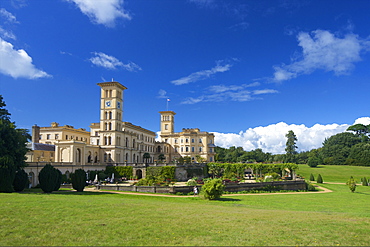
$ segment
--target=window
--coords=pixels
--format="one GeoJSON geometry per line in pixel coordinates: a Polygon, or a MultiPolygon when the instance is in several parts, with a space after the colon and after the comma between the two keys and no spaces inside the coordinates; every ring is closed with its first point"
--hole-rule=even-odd
{"type": "Polygon", "coordinates": [[[59,134],[55,134],[55,140],[58,140],[59,138],[59,134]]]}
{"type": "Polygon", "coordinates": [[[51,135],[49,134],[47,134],[47,140],[49,140],[51,135]]]}
{"type": "Polygon", "coordinates": [[[212,153],[213,151],[213,149],[211,148],[209,148],[209,152],[212,153]]]}
{"type": "Polygon", "coordinates": [[[202,143],[202,139],[200,137],[199,142],[200,143],[202,143]]]}
{"type": "Polygon", "coordinates": [[[178,143],[178,139],[177,138],[173,141],[176,143],[178,143]]]}
{"type": "Polygon", "coordinates": [[[186,137],[186,143],[190,142],[189,141],[188,137],[187,139],[186,137]]]}
{"type": "Polygon", "coordinates": [[[189,152],[189,147],[186,147],[186,150],[184,151],[189,152]]]}
{"type": "Polygon", "coordinates": [[[39,135],[39,139],[42,139],[42,135],[39,135]]]}
{"type": "Polygon", "coordinates": [[[165,124],[165,130],[168,130],[168,124],[165,124]]]}
{"type": "Polygon", "coordinates": [[[194,141],[196,140],[192,139],[192,143],[196,142],[194,141]]]}
{"type": "Polygon", "coordinates": [[[68,140],[68,135],[66,135],[66,140],[68,140]]]}
{"type": "Polygon", "coordinates": [[[193,147],[191,147],[192,152],[195,152],[195,148],[193,147]]]}
{"type": "Polygon", "coordinates": [[[202,147],[199,147],[199,152],[202,152],[202,147]]]}

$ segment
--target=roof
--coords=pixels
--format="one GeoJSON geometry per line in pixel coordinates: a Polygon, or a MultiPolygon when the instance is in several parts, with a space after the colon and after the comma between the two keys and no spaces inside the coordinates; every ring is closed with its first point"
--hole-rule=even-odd
{"type": "Polygon", "coordinates": [[[55,151],[55,145],[39,143],[29,143],[31,144],[27,146],[32,150],[49,151],[55,151]]]}

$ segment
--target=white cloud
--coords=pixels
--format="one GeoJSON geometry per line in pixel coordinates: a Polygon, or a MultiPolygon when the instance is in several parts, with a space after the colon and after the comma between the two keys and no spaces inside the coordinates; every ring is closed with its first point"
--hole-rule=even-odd
{"type": "Polygon", "coordinates": [[[113,57],[101,52],[92,52],[95,56],[89,59],[91,63],[92,63],[97,66],[103,67],[107,69],[117,69],[121,67],[122,68],[128,71],[133,72],[140,70],[142,70],[141,67],[136,64],[132,62],[130,62],[127,64],[125,64],[118,60],[117,58],[113,57]]]}
{"type": "Polygon", "coordinates": [[[370,123],[370,117],[360,117],[362,118],[358,118],[355,122],[354,124],[360,124],[369,125],[370,123]]]}
{"type": "Polygon", "coordinates": [[[108,27],[114,27],[116,19],[121,18],[131,20],[131,16],[123,7],[123,0],[66,0],[66,1],[75,3],[81,11],[83,13],[89,17],[92,22],[98,24],[102,24],[108,27]]]}
{"type": "MultiPolygon", "coordinates": [[[[314,126],[310,127],[303,125],[288,124],[281,121],[280,123],[257,127],[248,129],[237,134],[233,133],[221,133],[215,132],[215,145],[226,148],[233,146],[240,146],[244,148],[244,150],[248,151],[260,148],[265,152],[269,152],[274,154],[285,153],[286,141],[285,135],[287,134],[289,130],[293,130],[298,139],[297,144],[299,151],[308,151],[312,149],[321,147],[324,140],[329,137],[338,133],[344,132],[351,125],[345,124],[330,124],[326,125],[316,124],[314,126]]],[[[370,123],[370,118],[368,117],[356,119],[355,123],[370,123]]]]}
{"type": "Polygon", "coordinates": [[[278,93],[278,91],[272,89],[256,90],[247,90],[247,88],[258,86],[260,85],[257,81],[256,83],[237,85],[227,85],[229,86],[221,85],[214,85],[209,87],[207,93],[198,97],[194,98],[195,97],[190,97],[181,102],[181,104],[194,104],[202,102],[211,102],[232,101],[243,102],[257,99],[261,99],[253,96],[256,95],[278,93]]]}
{"type": "Polygon", "coordinates": [[[15,16],[11,13],[6,10],[7,9],[1,8],[0,11],[0,16],[4,19],[5,19],[6,22],[13,23],[18,23],[18,21],[17,21],[15,16]]]}
{"type": "Polygon", "coordinates": [[[1,37],[5,39],[9,39],[16,40],[16,36],[14,35],[12,31],[8,31],[4,29],[0,26],[0,37],[1,37]]]}
{"type": "Polygon", "coordinates": [[[161,89],[160,89],[158,93],[158,96],[156,97],[161,98],[168,98],[167,93],[165,90],[161,89]]]}
{"type": "Polygon", "coordinates": [[[195,72],[185,77],[178,79],[170,82],[176,85],[181,85],[190,83],[206,79],[217,73],[220,73],[228,71],[232,66],[232,64],[228,64],[222,65],[220,64],[224,61],[217,61],[217,62],[216,66],[208,70],[204,70],[196,72],[195,72]]]}
{"type": "Polygon", "coordinates": [[[26,51],[22,49],[16,50],[12,44],[0,38],[0,73],[10,76],[14,78],[17,78],[21,77],[29,79],[35,79],[45,77],[50,77],[50,75],[43,71],[36,68],[32,62],[32,58],[28,55],[26,51]]]}
{"type": "Polygon", "coordinates": [[[303,74],[309,74],[317,70],[322,70],[334,72],[335,75],[339,75],[348,74],[354,67],[355,62],[361,61],[360,53],[369,49],[368,41],[360,39],[357,35],[350,33],[343,37],[339,37],[334,34],[324,30],[315,30],[311,34],[304,32],[299,33],[297,37],[299,44],[298,44],[302,49],[302,55],[297,59],[292,59],[292,63],[287,65],[275,66],[273,67],[275,71],[273,79],[275,81],[282,81],[291,79],[303,74]]]}

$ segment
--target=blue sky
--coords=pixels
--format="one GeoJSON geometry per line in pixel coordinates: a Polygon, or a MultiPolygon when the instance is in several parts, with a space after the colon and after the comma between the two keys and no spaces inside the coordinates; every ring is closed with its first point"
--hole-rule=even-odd
{"type": "Polygon", "coordinates": [[[284,153],[285,135],[291,128],[298,136],[298,146],[301,151],[319,147],[325,137],[345,130],[348,126],[358,122],[370,124],[369,102],[370,82],[370,0],[349,1],[345,0],[305,1],[275,0],[271,1],[185,0],[54,0],[2,0],[0,6],[0,91],[15,122],[21,128],[29,128],[33,125],[48,126],[53,122],[72,125],[77,128],[87,128],[91,123],[99,121],[99,88],[96,83],[114,80],[126,85],[124,109],[124,120],[156,132],[159,131],[159,111],[166,110],[166,101],[170,98],[169,109],[177,112],[175,130],[196,127],[204,131],[215,132],[217,144],[224,147],[233,145],[242,146],[247,150],[258,148],[274,153],[284,153]]]}

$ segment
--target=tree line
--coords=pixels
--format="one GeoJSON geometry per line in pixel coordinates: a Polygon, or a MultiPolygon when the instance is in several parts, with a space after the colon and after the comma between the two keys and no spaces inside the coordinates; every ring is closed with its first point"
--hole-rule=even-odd
{"type": "Polygon", "coordinates": [[[291,129],[286,135],[287,140],[286,143],[285,154],[273,154],[265,152],[261,149],[257,149],[249,151],[245,151],[242,147],[237,147],[233,146],[229,148],[216,147],[215,150],[216,154],[215,159],[218,162],[247,163],[288,163],[307,164],[313,167],[323,164],[326,165],[343,165],[366,166],[370,166],[370,125],[356,124],[349,127],[346,131],[332,136],[324,140],[322,147],[308,151],[297,152],[298,147],[296,145],[298,138],[291,129]]]}

